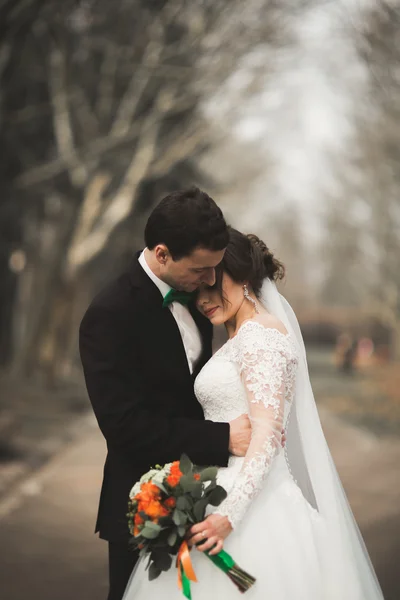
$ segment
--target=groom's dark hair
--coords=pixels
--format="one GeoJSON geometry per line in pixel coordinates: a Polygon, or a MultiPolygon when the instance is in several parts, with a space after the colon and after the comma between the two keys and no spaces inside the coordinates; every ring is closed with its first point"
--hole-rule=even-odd
{"type": "Polygon", "coordinates": [[[215,251],[222,250],[227,246],[229,239],[228,228],[221,210],[210,196],[196,187],[185,190],[173,192],[165,197],[154,209],[150,215],[145,228],[145,244],[151,250],[158,244],[165,244],[175,261],[191,254],[196,247],[200,247],[215,251]]]}

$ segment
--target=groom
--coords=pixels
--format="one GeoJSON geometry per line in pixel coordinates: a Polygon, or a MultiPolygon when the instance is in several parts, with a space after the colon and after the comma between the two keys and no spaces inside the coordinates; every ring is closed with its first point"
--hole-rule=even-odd
{"type": "Polygon", "coordinates": [[[197,464],[227,466],[229,455],[245,456],[250,440],[250,423],[244,415],[228,424],[206,421],[193,389],[194,379],[212,354],[212,327],[209,321],[198,312],[190,295],[202,284],[214,285],[215,269],[222,259],[228,242],[228,231],[222,212],[206,193],[194,188],[173,193],[164,198],[149,216],[145,231],[146,249],[136,255],[129,271],[112,282],[95,297],[84,316],[80,328],[80,352],[88,393],[100,428],[106,440],[108,453],[106,459],[96,529],[100,537],[108,541],[110,590],[108,600],[120,600],[138,556],[128,548],[129,536],[126,513],[129,492],[134,483],[152,466],[177,460],[184,451],[197,464]]]}

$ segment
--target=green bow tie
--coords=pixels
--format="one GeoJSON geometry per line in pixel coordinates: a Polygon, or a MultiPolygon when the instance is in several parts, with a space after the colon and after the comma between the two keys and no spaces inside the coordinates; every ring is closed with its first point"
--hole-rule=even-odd
{"type": "Polygon", "coordinates": [[[178,302],[184,305],[188,305],[191,300],[195,297],[195,292],[190,293],[173,289],[171,289],[164,298],[163,303],[163,307],[166,307],[173,302],[178,302]]]}

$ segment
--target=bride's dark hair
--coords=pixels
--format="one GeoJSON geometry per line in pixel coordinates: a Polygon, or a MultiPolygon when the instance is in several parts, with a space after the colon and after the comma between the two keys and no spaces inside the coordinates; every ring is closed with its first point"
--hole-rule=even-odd
{"type": "Polygon", "coordinates": [[[265,278],[275,281],[283,278],[285,274],[285,268],[283,264],[275,258],[273,254],[262,240],[254,234],[244,234],[229,226],[229,241],[222,261],[218,266],[216,270],[216,287],[222,295],[222,276],[225,271],[235,282],[240,283],[248,282],[257,298],[259,297],[263,282],[265,278]]]}

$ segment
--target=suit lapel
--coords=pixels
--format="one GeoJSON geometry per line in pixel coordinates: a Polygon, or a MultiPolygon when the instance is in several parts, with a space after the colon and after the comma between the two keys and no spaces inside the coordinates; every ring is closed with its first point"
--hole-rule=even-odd
{"type": "Polygon", "coordinates": [[[138,261],[139,252],[133,262],[130,273],[131,283],[136,289],[135,296],[139,290],[140,297],[140,304],[142,308],[147,341],[146,345],[150,345],[156,366],[173,372],[176,377],[184,379],[191,385],[191,375],[183,342],[176,320],[169,309],[162,306],[163,297],[158,288],[145,272],[138,261]]]}
{"type": "Polygon", "coordinates": [[[209,321],[199,311],[196,307],[194,302],[189,303],[189,310],[200,332],[202,341],[202,351],[193,371],[192,376],[193,380],[194,380],[207,361],[211,358],[212,349],[212,327],[209,321]]]}

